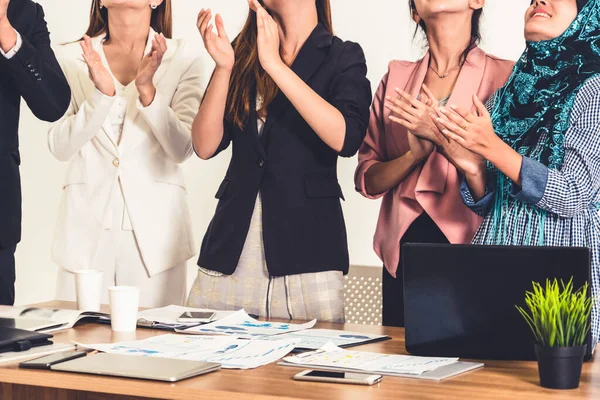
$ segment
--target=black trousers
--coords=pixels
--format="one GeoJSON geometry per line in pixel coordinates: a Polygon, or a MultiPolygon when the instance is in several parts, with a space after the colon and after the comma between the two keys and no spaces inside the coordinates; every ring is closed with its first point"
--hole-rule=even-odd
{"type": "MultiPolygon", "coordinates": [[[[396,274],[397,278],[393,278],[386,268],[383,268],[382,287],[382,322],[384,326],[404,327],[404,297],[402,257],[401,256],[396,274]]],[[[429,215],[423,213],[414,221],[405,233],[401,240],[400,247],[405,243],[431,243],[448,244],[448,240],[429,215]]]]}
{"type": "Polygon", "coordinates": [[[8,248],[0,248],[0,305],[8,305],[12,306],[14,304],[15,296],[15,287],[14,287],[16,278],[15,269],[15,261],[14,254],[16,250],[16,245],[8,248]]]}

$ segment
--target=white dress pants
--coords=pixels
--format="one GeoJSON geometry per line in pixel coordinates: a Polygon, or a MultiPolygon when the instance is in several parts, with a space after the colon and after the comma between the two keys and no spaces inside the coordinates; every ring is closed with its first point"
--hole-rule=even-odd
{"type": "MultiPolygon", "coordinates": [[[[89,269],[104,271],[102,304],[108,304],[108,288],[112,286],[134,286],[140,289],[140,307],[155,308],[171,305],[183,305],[186,299],[187,285],[187,270],[185,262],[157,275],[150,276],[143,261],[137,242],[126,212],[125,204],[119,182],[118,190],[114,193],[112,218],[108,225],[112,229],[104,229],[101,235],[93,264],[89,269]]],[[[74,274],[61,268],[58,275],[56,299],[66,301],[76,301],[74,274]]]]}
{"type": "MultiPolygon", "coordinates": [[[[184,304],[186,291],[186,264],[184,263],[157,275],[150,277],[142,260],[133,231],[117,230],[104,230],[99,245],[98,256],[93,269],[104,271],[102,304],[108,304],[108,287],[117,285],[122,286],[134,286],[140,288],[140,307],[155,308],[172,304],[179,305],[184,304]]],[[[75,281],[74,274],[61,268],[59,271],[57,289],[57,299],[65,301],[75,301],[75,281]]]]}

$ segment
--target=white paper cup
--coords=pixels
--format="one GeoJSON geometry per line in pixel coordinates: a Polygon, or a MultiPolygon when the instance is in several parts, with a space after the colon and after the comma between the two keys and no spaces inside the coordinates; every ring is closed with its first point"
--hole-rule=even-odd
{"type": "Polygon", "coordinates": [[[114,332],[132,332],[136,330],[139,301],[139,289],[135,287],[125,286],[108,287],[109,295],[109,299],[111,322],[111,327],[114,332]]]}
{"type": "Polygon", "coordinates": [[[80,270],[74,272],[75,280],[76,298],[78,310],[87,311],[99,312],[101,303],[103,278],[103,271],[93,270],[80,270]]]}

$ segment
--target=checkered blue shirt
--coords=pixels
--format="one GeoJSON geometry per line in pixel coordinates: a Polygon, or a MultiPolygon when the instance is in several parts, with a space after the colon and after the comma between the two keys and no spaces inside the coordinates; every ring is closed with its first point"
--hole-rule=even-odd
{"type": "MultiPolygon", "coordinates": [[[[597,299],[592,315],[592,335],[596,342],[600,339],[600,139],[600,77],[596,76],[588,80],[582,87],[576,97],[570,118],[570,126],[565,135],[563,147],[565,153],[564,162],[560,170],[554,170],[528,157],[524,157],[521,172],[521,187],[513,185],[508,205],[509,209],[523,201],[547,212],[543,230],[545,245],[587,247],[591,249],[592,255],[591,283],[593,296],[597,299]]],[[[538,220],[533,216],[522,213],[516,217],[507,218],[504,239],[505,243],[497,243],[497,239],[492,237],[492,228],[490,210],[494,201],[494,187],[488,187],[488,192],[484,198],[475,203],[464,180],[461,191],[465,204],[485,218],[473,240],[473,244],[530,245],[526,241],[527,234],[538,230],[538,220]]],[[[492,96],[487,104],[488,110],[493,107],[496,96],[492,96]]],[[[489,176],[488,183],[495,183],[495,177],[489,176]]],[[[507,216],[517,214],[508,212],[507,216]]],[[[546,138],[540,137],[540,143],[546,138]]]]}

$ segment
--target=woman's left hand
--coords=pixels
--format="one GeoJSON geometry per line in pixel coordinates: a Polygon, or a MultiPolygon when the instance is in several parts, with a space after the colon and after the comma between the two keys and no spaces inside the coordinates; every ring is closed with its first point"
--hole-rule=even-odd
{"type": "Polygon", "coordinates": [[[410,132],[419,138],[439,145],[438,139],[435,133],[437,129],[430,115],[436,111],[433,105],[435,101],[430,93],[422,92],[420,101],[406,92],[396,88],[395,90],[400,97],[396,99],[388,96],[384,105],[392,114],[389,116],[390,120],[403,126],[410,132]]]}
{"type": "Polygon", "coordinates": [[[260,62],[264,70],[271,75],[274,70],[278,67],[284,65],[280,53],[280,28],[270,15],[261,5],[258,0],[248,0],[250,8],[256,12],[257,18],[258,33],[257,38],[258,53],[260,62]]]}
{"type": "Polygon", "coordinates": [[[167,50],[167,44],[166,39],[162,33],[160,34],[156,34],[152,42],[152,49],[142,60],[139,66],[135,82],[137,88],[140,95],[140,100],[143,106],[146,107],[151,104],[154,99],[156,91],[153,81],[153,77],[160,66],[163,58],[167,50]]]}
{"type": "Polygon", "coordinates": [[[497,136],[494,130],[490,115],[482,102],[474,95],[473,100],[477,113],[477,115],[459,106],[451,106],[452,111],[442,107],[438,110],[441,114],[438,122],[445,128],[441,131],[447,138],[455,141],[463,147],[489,160],[489,155],[503,143],[501,139],[497,136]]]}

